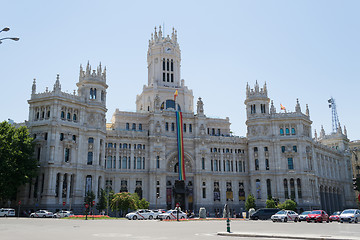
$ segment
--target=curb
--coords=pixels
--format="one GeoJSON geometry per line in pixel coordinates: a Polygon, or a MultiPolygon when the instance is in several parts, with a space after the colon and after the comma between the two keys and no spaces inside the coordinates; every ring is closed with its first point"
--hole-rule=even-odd
{"type": "Polygon", "coordinates": [[[315,240],[324,240],[328,239],[335,240],[354,240],[354,238],[340,238],[328,236],[311,237],[309,236],[293,236],[283,235],[269,234],[265,234],[245,233],[235,233],[229,232],[231,233],[225,232],[218,232],[217,235],[222,236],[240,237],[244,237],[263,238],[275,238],[292,239],[296,239],[315,240]]]}

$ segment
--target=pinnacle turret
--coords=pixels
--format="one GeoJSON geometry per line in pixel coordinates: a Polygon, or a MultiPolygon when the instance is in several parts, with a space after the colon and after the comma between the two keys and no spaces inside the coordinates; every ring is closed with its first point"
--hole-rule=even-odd
{"type": "Polygon", "coordinates": [[[301,109],[298,98],[297,97],[297,102],[295,108],[295,112],[301,113],[301,109]]]}
{"type": "Polygon", "coordinates": [[[254,86],[254,90],[253,88],[252,90],[247,82],[246,91],[247,98],[254,97],[263,97],[267,98],[267,90],[266,81],[264,84],[263,88],[260,88],[258,83],[256,79],[256,82],[254,86]]]}
{"type": "Polygon", "coordinates": [[[56,81],[54,85],[53,91],[61,91],[61,87],[59,79],[59,74],[57,74],[56,81]]]}
{"type": "Polygon", "coordinates": [[[271,113],[272,114],[276,113],[276,108],[274,107],[273,100],[271,100],[270,114],[271,113]]]}
{"type": "Polygon", "coordinates": [[[36,94],[36,78],[33,79],[32,90],[32,94],[36,94]]]}
{"type": "Polygon", "coordinates": [[[308,105],[307,103],[306,105],[306,115],[309,116],[310,116],[308,105]]]}
{"type": "Polygon", "coordinates": [[[88,62],[86,68],[86,69],[84,72],[82,65],[80,65],[79,82],[87,80],[98,81],[107,83],[106,82],[106,66],[103,71],[102,68],[101,61],[100,63],[96,70],[92,70],[91,67],[88,60],[88,62]]]}

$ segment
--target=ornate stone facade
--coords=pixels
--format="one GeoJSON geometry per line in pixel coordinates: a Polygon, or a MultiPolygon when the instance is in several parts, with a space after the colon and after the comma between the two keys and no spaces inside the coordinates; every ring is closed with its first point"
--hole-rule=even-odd
{"type": "Polygon", "coordinates": [[[180,77],[180,67],[181,55],[176,31],[165,37],[160,29],[152,34],[147,55],[148,69],[148,84],[144,86],[141,94],[136,97],[136,112],[115,111],[110,122],[105,124],[106,104],[106,72],[100,64],[93,72],[88,62],[85,72],[81,66],[77,93],[69,94],[62,92],[58,75],[53,90],[37,94],[35,79],[32,88],[28,120],[26,124],[37,141],[35,155],[40,162],[40,176],[22,189],[18,196],[26,208],[42,207],[52,210],[70,207],[80,213],[83,209],[83,199],[87,190],[95,192],[97,203],[100,189],[111,189],[117,192],[126,191],[135,192],[150,201],[150,208],[173,208],[178,201],[184,210],[205,207],[211,212],[221,210],[226,202],[236,212],[244,209],[245,197],[251,193],[256,197],[258,207],[264,206],[268,195],[283,201],[289,198],[296,200],[300,209],[321,208],[330,211],[355,206],[352,189],[350,155],[345,151],[348,147],[347,135],[340,132],[335,136],[324,136],[312,138],[311,122],[308,106],[304,115],[297,100],[294,112],[277,112],[268,95],[266,83],[261,89],[256,81],[254,88],[246,87],[247,137],[240,137],[231,135],[229,118],[221,119],[207,117],[202,99],[198,99],[195,114],[193,106],[193,93],[180,77]],[[183,112],[186,178],[184,182],[178,181],[178,170],[175,108],[183,112]],[[175,103],[173,98],[175,90],[179,92],[175,103]]]}

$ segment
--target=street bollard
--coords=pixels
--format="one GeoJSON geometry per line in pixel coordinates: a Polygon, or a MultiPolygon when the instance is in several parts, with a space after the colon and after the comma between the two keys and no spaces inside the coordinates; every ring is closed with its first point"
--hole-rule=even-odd
{"type": "Polygon", "coordinates": [[[230,233],[231,232],[230,229],[230,220],[231,219],[227,218],[227,232],[230,233]]]}

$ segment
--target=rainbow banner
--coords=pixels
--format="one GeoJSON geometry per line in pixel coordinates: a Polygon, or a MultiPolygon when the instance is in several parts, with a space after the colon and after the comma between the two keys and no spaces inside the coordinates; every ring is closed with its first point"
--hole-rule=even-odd
{"type": "Polygon", "coordinates": [[[176,122],[177,134],[178,152],[179,178],[179,180],[186,180],[185,173],[185,164],[184,153],[183,134],[183,126],[182,113],[177,111],[176,112],[176,122]]]}

